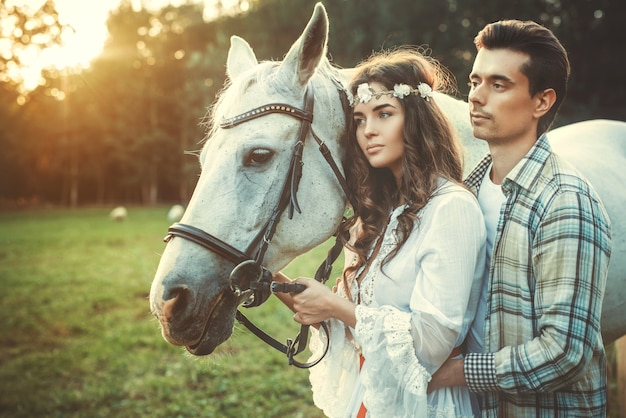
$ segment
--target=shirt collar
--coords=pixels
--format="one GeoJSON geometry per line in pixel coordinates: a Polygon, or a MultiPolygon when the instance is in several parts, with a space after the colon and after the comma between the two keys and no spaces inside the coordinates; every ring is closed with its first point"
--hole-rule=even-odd
{"type": "Polygon", "coordinates": [[[517,165],[507,174],[504,181],[509,181],[517,184],[521,187],[529,191],[533,190],[539,180],[543,168],[552,151],[546,135],[542,134],[537,140],[533,146],[517,165]]]}
{"type": "MultiPolygon", "coordinates": [[[[551,148],[547,137],[544,133],[537,140],[531,149],[505,177],[502,183],[506,189],[511,182],[517,184],[521,187],[530,191],[534,188],[540,177],[542,169],[551,153],[551,148]]],[[[489,153],[475,167],[465,180],[465,183],[476,195],[486,172],[492,162],[492,158],[489,153]]]]}

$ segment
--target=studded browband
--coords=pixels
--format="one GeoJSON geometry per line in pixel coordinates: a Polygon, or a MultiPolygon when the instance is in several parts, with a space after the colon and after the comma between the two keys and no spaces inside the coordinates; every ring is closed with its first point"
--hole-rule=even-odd
{"type": "Polygon", "coordinates": [[[280,103],[274,103],[261,106],[231,118],[224,119],[220,124],[220,128],[227,129],[248,121],[268,114],[277,113],[281,113],[312,123],[313,119],[313,113],[301,109],[295,108],[289,105],[280,103]]]}

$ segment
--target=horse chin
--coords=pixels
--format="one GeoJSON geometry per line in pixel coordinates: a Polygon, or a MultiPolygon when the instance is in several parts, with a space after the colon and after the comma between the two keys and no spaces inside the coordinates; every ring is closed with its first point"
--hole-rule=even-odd
{"type": "Polygon", "coordinates": [[[196,343],[185,347],[190,354],[198,356],[203,356],[211,354],[219,345],[227,340],[232,335],[236,308],[236,300],[232,292],[228,291],[224,291],[218,295],[206,320],[202,334],[196,343]]]}

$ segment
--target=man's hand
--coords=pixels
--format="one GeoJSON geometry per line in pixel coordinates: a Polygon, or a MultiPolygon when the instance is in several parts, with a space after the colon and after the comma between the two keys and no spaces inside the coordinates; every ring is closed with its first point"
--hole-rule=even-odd
{"type": "Polygon", "coordinates": [[[464,374],[464,359],[448,359],[433,375],[427,389],[428,393],[443,387],[460,386],[465,386],[467,385],[464,374]]]}

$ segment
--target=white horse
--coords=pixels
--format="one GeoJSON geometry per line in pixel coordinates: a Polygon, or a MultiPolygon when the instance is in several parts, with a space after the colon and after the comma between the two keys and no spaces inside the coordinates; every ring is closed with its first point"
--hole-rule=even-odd
{"type": "MultiPolygon", "coordinates": [[[[346,206],[346,199],[336,175],[318,149],[317,138],[325,142],[334,161],[340,162],[343,157],[346,126],[341,92],[336,82],[346,75],[331,66],[326,58],[328,19],[322,4],[318,4],[309,23],[282,62],[259,62],[249,45],[242,38],[232,37],[227,62],[228,84],[212,110],[212,126],[200,157],[202,172],[181,224],[193,226],[175,230],[164,251],[151,288],[150,301],[152,312],[160,321],[164,338],[172,344],[184,346],[195,355],[209,354],[231,335],[237,306],[242,299],[233,290],[233,277],[247,258],[254,258],[269,271],[277,272],[298,256],[326,241],[338,227],[346,206]],[[295,188],[287,205],[295,209],[291,219],[289,211],[277,212],[276,207],[286,187],[298,138],[303,140],[301,181],[295,188]],[[304,105],[307,90],[314,98],[312,122],[309,129],[304,105]],[[286,108],[281,112],[270,110],[270,103],[279,103],[286,108]]],[[[613,219],[614,250],[603,314],[603,333],[607,343],[626,333],[626,316],[623,310],[626,274],[626,246],[623,238],[626,226],[617,216],[626,203],[624,188],[617,185],[626,166],[626,123],[610,122],[586,122],[581,124],[554,130],[550,135],[555,148],[561,152],[595,183],[613,219]]],[[[467,150],[466,161],[470,166],[487,151],[483,143],[472,137],[468,116],[467,104],[445,96],[436,96],[437,100],[462,134],[467,150]]],[[[237,284],[234,290],[241,293],[237,284]]]]}

